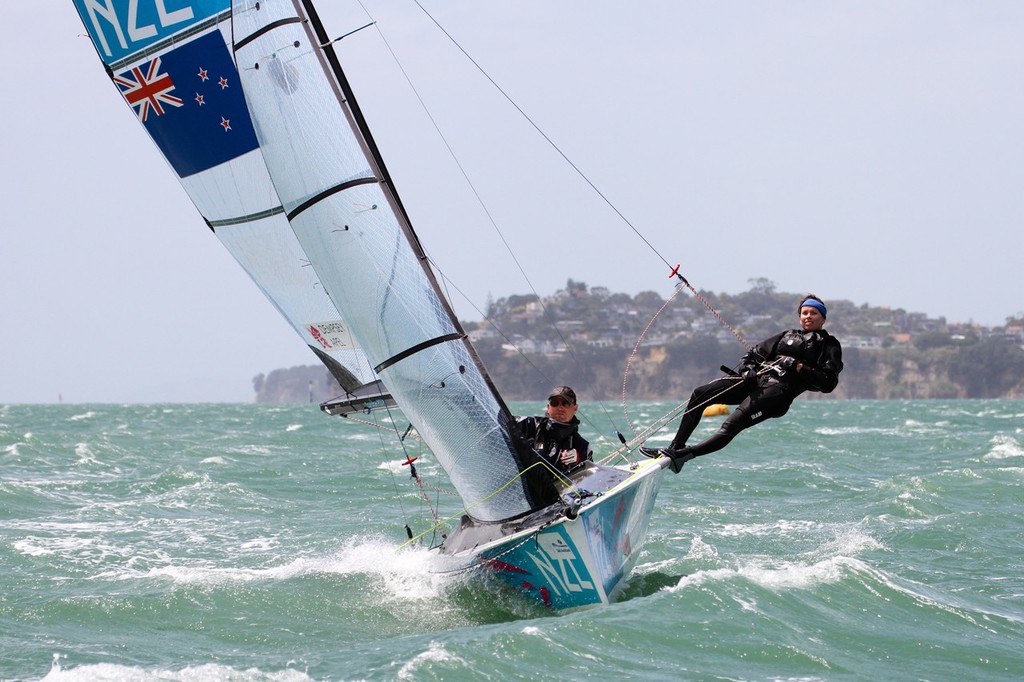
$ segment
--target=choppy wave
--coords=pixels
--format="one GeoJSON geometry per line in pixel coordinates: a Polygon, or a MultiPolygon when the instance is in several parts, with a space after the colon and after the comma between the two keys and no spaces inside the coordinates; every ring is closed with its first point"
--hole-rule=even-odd
{"type": "Polygon", "coordinates": [[[50,672],[40,679],[46,682],[194,682],[213,680],[228,682],[300,682],[312,679],[304,672],[287,669],[282,671],[264,672],[256,668],[238,669],[216,664],[205,664],[174,669],[147,669],[140,667],[104,663],[80,665],[64,669],[60,664],[61,655],[56,654],[50,672]]]}
{"type": "MultiPolygon", "coordinates": [[[[458,500],[412,482],[400,447],[382,441],[381,433],[327,418],[307,406],[4,406],[0,415],[0,679],[259,680],[352,679],[520,679],[550,677],[621,679],[894,679],[947,679],[951,669],[967,680],[1006,680],[1024,677],[1024,586],[1020,579],[1020,519],[1024,517],[1023,404],[997,401],[855,403],[798,401],[787,416],[742,433],[726,450],[688,463],[678,476],[666,473],[649,536],[622,600],[610,607],[557,615],[491,585],[482,575],[456,572],[423,544],[406,545],[406,523],[416,535],[459,513],[458,500]]],[[[415,463],[425,480],[441,478],[428,454],[415,463]]],[[[630,411],[634,420],[662,413],[664,405],[643,404],[630,411]]],[[[710,420],[694,438],[718,427],[710,420]]]]}

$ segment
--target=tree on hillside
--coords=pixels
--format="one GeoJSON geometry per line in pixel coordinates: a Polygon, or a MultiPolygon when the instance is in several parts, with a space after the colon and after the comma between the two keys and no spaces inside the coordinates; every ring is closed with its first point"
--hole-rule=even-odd
{"type": "Polygon", "coordinates": [[[960,348],[950,361],[949,374],[951,379],[964,385],[968,398],[984,398],[999,397],[1021,382],[1021,378],[1024,374],[1024,350],[1004,338],[992,337],[971,345],[960,348]]]}
{"type": "Polygon", "coordinates": [[[772,296],[775,293],[777,286],[773,281],[763,277],[753,278],[747,280],[751,287],[751,292],[768,296],[772,296]]]}

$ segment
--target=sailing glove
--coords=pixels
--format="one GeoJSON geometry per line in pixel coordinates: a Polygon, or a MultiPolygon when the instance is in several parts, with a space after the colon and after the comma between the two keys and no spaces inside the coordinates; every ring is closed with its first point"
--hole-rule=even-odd
{"type": "Polygon", "coordinates": [[[796,370],[797,361],[795,358],[788,356],[782,356],[777,361],[777,366],[780,370],[780,375],[796,370]]]}

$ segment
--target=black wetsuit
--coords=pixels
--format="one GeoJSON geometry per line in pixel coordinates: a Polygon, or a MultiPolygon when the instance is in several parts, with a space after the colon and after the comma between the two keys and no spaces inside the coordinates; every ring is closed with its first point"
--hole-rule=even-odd
{"type": "Polygon", "coordinates": [[[514,441],[526,468],[524,479],[530,497],[535,508],[542,508],[559,500],[559,476],[555,472],[566,474],[578,468],[593,458],[589,442],[578,434],[579,420],[575,417],[567,424],[559,423],[545,416],[518,417],[513,430],[514,441]],[[560,460],[560,452],[573,449],[577,450],[578,458],[576,464],[565,465],[560,460]],[[542,460],[546,465],[535,465],[542,460]]]}
{"type": "Polygon", "coordinates": [[[785,331],[762,342],[744,356],[737,374],[718,378],[696,389],[689,400],[678,430],[670,446],[674,450],[681,450],[701,419],[705,406],[718,403],[738,406],[716,433],[702,442],[686,449],[695,457],[722,449],[741,431],[766,419],[784,416],[795,398],[805,391],[829,393],[838,385],[838,376],[843,368],[841,342],[823,330],[807,331],[795,329],[785,331]],[[803,363],[800,371],[795,370],[797,362],[803,363]],[[755,378],[749,370],[757,373],[755,378]]]}
{"type": "Polygon", "coordinates": [[[545,416],[531,416],[518,419],[517,424],[520,434],[532,449],[544,457],[547,462],[561,471],[568,472],[580,466],[583,462],[592,458],[589,442],[578,434],[579,420],[575,417],[567,424],[559,423],[545,416]],[[567,466],[561,462],[559,456],[562,451],[576,449],[578,456],[578,462],[567,466]]]}

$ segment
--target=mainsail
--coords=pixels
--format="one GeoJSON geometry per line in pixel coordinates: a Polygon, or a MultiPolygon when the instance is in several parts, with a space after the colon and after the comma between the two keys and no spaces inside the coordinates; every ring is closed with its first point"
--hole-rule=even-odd
{"type": "Polygon", "coordinates": [[[161,2],[147,10],[128,0],[74,0],[112,78],[160,148],[210,227],[311,347],[316,348],[348,388],[380,378],[446,472],[474,519],[493,522],[525,514],[535,506],[522,476],[523,464],[510,435],[511,415],[499,397],[434,278],[333,52],[310,3],[284,0],[197,0],[169,13],[161,2]]]}
{"type": "Polygon", "coordinates": [[[320,45],[329,43],[309,2],[237,0],[233,3],[235,54],[263,156],[296,237],[374,368],[446,472],[473,516],[486,522],[520,515],[531,509],[518,455],[507,432],[512,416],[499,398],[437,284],[389,179],[331,48],[320,45]]]}

